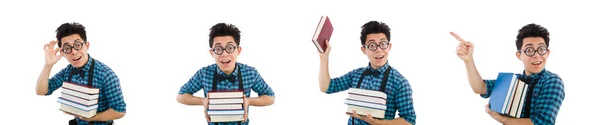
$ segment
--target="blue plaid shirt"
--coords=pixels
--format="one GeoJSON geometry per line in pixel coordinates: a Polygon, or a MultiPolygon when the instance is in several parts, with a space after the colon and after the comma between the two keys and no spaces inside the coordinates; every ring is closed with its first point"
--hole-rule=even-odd
{"type": "MultiPolygon", "coordinates": [[[[100,89],[97,112],[99,113],[104,111],[110,108],[118,112],[126,112],[126,107],[120,85],[119,79],[115,73],[107,66],[101,62],[95,59],[95,63],[93,75],[93,81],[92,86],[100,89]]],[[[69,65],[60,71],[51,78],[49,79],[48,92],[46,95],[50,95],[56,90],[62,86],[63,82],[67,82],[71,70],[76,67],[69,65]]],[[[87,85],[88,79],[88,72],[92,63],[92,58],[89,56],[87,63],[81,69],[86,72],[84,76],[80,76],[79,74],[75,73],[72,77],[71,82],[78,84],[87,85]]],[[[105,125],[113,121],[103,122],[97,121],[93,123],[96,125],[105,125]]],[[[79,125],[87,125],[87,122],[77,118],[79,125]]]]}
{"type": "MultiPolygon", "coordinates": [[[[274,92],[262,78],[258,72],[255,68],[241,63],[236,63],[235,67],[234,72],[231,73],[231,77],[235,77],[235,81],[228,81],[228,80],[217,82],[217,90],[238,90],[239,88],[238,70],[242,73],[244,95],[249,98],[251,90],[255,91],[259,96],[266,95],[274,97],[274,92]]],[[[193,94],[203,89],[204,91],[204,97],[206,97],[207,93],[212,90],[213,76],[216,69],[218,75],[226,76],[226,74],[218,68],[217,64],[213,64],[202,68],[196,72],[188,82],[183,85],[180,89],[179,94],[193,94]]],[[[218,125],[237,125],[238,122],[219,122],[218,125]]],[[[246,125],[249,123],[250,119],[247,119],[247,121],[241,124],[246,125]]],[[[209,125],[213,125],[214,123],[208,122],[209,125]]],[[[249,112],[250,107],[247,111],[249,112]]]]}
{"type": "MultiPolygon", "coordinates": [[[[386,103],[385,119],[390,120],[394,119],[396,111],[398,111],[398,115],[410,123],[414,125],[416,122],[416,116],[413,105],[412,90],[410,85],[407,79],[400,74],[397,70],[392,67],[386,62],[384,66],[375,70],[371,68],[370,63],[369,66],[356,69],[340,77],[335,78],[330,80],[330,84],[326,93],[330,94],[339,92],[344,91],[350,88],[356,88],[359,79],[365,70],[371,70],[374,72],[380,72],[377,76],[370,75],[364,77],[361,86],[362,89],[366,89],[379,91],[384,75],[384,71],[388,68],[392,68],[386,87],[387,100],[386,103]]],[[[369,123],[367,123],[359,119],[355,119],[355,125],[365,125],[369,123]]],[[[349,125],[352,124],[352,118],[349,118],[348,123],[349,125]]]]}
{"type": "MultiPolygon", "coordinates": [[[[565,96],[564,90],[564,86],[562,80],[558,75],[544,69],[540,73],[529,75],[531,76],[524,76],[530,79],[540,79],[536,85],[533,90],[532,95],[531,105],[530,112],[530,118],[532,122],[536,125],[551,125],[555,124],[555,120],[563,100],[565,96]]],[[[495,79],[491,80],[484,80],[487,90],[486,94],[480,94],[484,98],[488,98],[490,97],[495,84],[495,79]]]]}

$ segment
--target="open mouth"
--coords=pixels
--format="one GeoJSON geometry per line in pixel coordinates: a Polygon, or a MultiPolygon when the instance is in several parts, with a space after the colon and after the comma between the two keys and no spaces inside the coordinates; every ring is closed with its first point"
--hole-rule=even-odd
{"type": "Polygon", "coordinates": [[[542,61],[535,61],[537,62],[533,62],[530,64],[534,65],[538,65],[542,64],[542,61]]]}
{"type": "Polygon", "coordinates": [[[230,60],[222,60],[224,61],[219,61],[224,64],[228,64],[232,61],[230,60]]]}
{"type": "Polygon", "coordinates": [[[78,58],[71,59],[74,61],[79,61],[82,57],[83,56],[79,56],[78,58]]]}
{"type": "Polygon", "coordinates": [[[385,57],[382,55],[378,56],[376,56],[375,59],[383,59],[385,57]]]}

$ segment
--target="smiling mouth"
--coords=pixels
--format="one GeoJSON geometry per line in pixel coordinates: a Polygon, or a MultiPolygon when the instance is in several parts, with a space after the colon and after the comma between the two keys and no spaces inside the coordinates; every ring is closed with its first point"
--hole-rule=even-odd
{"type": "Polygon", "coordinates": [[[383,59],[385,57],[382,55],[380,56],[376,56],[375,59],[383,59]]]}
{"type": "Polygon", "coordinates": [[[534,65],[538,65],[542,64],[542,61],[535,61],[537,62],[533,62],[530,64],[534,65]]]}
{"type": "Polygon", "coordinates": [[[78,61],[83,57],[81,56],[77,57],[79,58],[71,59],[74,61],[78,61]]]}
{"type": "Polygon", "coordinates": [[[232,61],[230,60],[223,60],[225,61],[221,61],[221,63],[226,64],[230,63],[232,61]]]}

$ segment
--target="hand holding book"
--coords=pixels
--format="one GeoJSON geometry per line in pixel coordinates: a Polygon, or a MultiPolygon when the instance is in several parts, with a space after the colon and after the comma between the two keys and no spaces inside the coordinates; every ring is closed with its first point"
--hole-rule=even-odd
{"type": "Polygon", "coordinates": [[[325,40],[326,45],[328,46],[325,50],[324,52],[319,52],[319,54],[322,60],[323,59],[328,59],[329,54],[331,49],[331,47],[329,43],[329,40],[325,40]]]}
{"type": "Polygon", "coordinates": [[[348,115],[352,117],[357,118],[366,122],[370,124],[375,124],[377,121],[377,119],[373,118],[371,114],[363,115],[358,115],[356,111],[352,110],[354,111],[351,113],[347,113],[348,115]]]}

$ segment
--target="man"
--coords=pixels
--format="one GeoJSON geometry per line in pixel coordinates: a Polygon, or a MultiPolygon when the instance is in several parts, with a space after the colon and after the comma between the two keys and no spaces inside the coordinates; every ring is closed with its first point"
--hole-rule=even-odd
{"type": "Polygon", "coordinates": [[[320,66],[319,83],[321,92],[329,94],[344,91],[353,88],[367,89],[381,91],[380,88],[384,88],[383,92],[387,94],[385,117],[384,119],[374,119],[370,114],[365,116],[360,116],[354,111],[348,121],[348,125],[363,125],[368,124],[379,125],[386,124],[404,125],[415,124],[416,120],[416,116],[413,105],[412,94],[412,89],[407,79],[402,76],[399,72],[388,64],[387,58],[392,46],[390,42],[390,28],[384,23],[374,21],[370,21],[362,26],[361,37],[360,37],[362,46],[361,51],[369,58],[369,64],[365,67],[358,68],[340,77],[331,79],[329,75],[328,63],[328,59],[331,48],[327,40],[327,47],[325,52],[320,54],[320,66]],[[383,75],[388,75],[387,83],[383,83],[385,76],[383,75]],[[395,113],[398,111],[399,118],[395,118],[395,113]],[[371,74],[362,76],[366,72],[370,72],[371,74]],[[363,76],[362,80],[358,79],[363,76]],[[357,82],[362,81],[362,83],[357,82]],[[385,85],[385,87],[380,86],[385,85]]]}
{"type": "Polygon", "coordinates": [[[220,125],[236,125],[241,124],[245,125],[249,124],[249,119],[247,119],[248,110],[248,106],[268,106],[274,104],[274,93],[270,87],[266,83],[255,68],[248,65],[237,62],[237,56],[241,53],[242,47],[240,47],[240,30],[235,26],[230,24],[218,23],[212,27],[209,36],[209,52],[216,62],[214,64],[204,67],[198,70],[187,83],[182,86],[177,97],[177,102],[188,105],[200,105],[204,107],[205,116],[209,125],[219,124],[220,125]],[[245,110],[244,120],[241,122],[211,122],[206,112],[208,101],[206,97],[208,92],[214,90],[222,91],[225,90],[243,90],[245,96],[243,105],[245,110]],[[202,89],[204,90],[204,97],[196,97],[192,95],[202,89]],[[255,91],[260,97],[256,97],[250,98],[250,92],[251,90],[255,91]]]}
{"type": "MultiPolygon", "coordinates": [[[[514,118],[502,115],[489,109],[489,104],[485,106],[487,113],[498,122],[508,125],[526,125],[530,124],[541,125],[547,125],[554,124],[558,112],[565,96],[563,82],[559,76],[545,69],[546,61],[550,54],[549,43],[549,33],[547,29],[537,24],[528,24],[520,29],[517,36],[516,45],[517,50],[515,53],[516,57],[522,62],[525,68],[520,79],[530,85],[526,93],[532,93],[527,95],[526,106],[521,118],[514,118]]],[[[480,94],[484,98],[489,98],[495,85],[496,79],[483,80],[476,68],[472,56],[474,48],[473,43],[465,41],[456,34],[452,32],[450,33],[460,42],[456,49],[456,53],[459,58],[463,60],[467,70],[469,83],[472,89],[476,94],[480,94]]]]}
{"type": "Polygon", "coordinates": [[[52,41],[44,46],[45,56],[45,64],[37,81],[36,90],[37,95],[50,95],[57,89],[62,86],[63,82],[69,82],[84,85],[92,85],[92,87],[100,89],[98,103],[97,114],[90,118],[79,117],[69,122],[81,125],[86,125],[90,124],[99,125],[105,125],[112,124],[114,120],[121,118],[125,115],[125,109],[126,105],[122,93],[119,79],[115,73],[106,65],[98,60],[91,58],[87,52],[91,44],[87,40],[86,32],[84,26],[78,23],[65,23],[56,29],[56,39],[59,41],[52,41]],[[66,59],[70,64],[49,79],[49,75],[52,68],[64,55],[66,59]],[[54,47],[58,42],[58,48],[54,47]],[[56,54],[60,52],[59,56],[56,54]]]}

